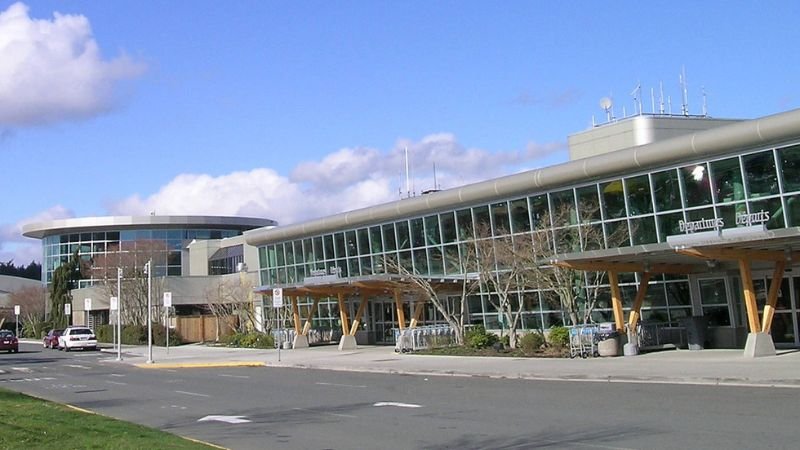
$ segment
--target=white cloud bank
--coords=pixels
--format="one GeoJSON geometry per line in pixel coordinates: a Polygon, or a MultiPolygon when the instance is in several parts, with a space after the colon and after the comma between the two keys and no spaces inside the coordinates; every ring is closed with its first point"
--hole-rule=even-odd
{"type": "Polygon", "coordinates": [[[123,55],[111,60],[103,60],[96,42],[93,38],[89,21],[85,16],[54,13],[53,20],[39,20],[30,18],[28,7],[22,3],[15,3],[0,13],[0,124],[7,126],[29,126],[90,117],[106,112],[115,105],[114,85],[117,81],[138,76],[144,71],[144,66],[123,55]]]}
{"type": "MultiPolygon", "coordinates": [[[[448,189],[539,166],[541,161],[564,151],[566,145],[559,143],[542,145],[530,142],[524,150],[491,152],[487,150],[463,147],[452,134],[433,134],[418,141],[400,140],[389,150],[369,148],[345,148],[324,156],[319,160],[299,163],[288,177],[266,167],[215,176],[204,174],[180,174],[150,196],[135,195],[104,205],[108,215],[216,215],[262,217],[276,220],[281,224],[289,224],[392,201],[406,196],[408,190],[418,195],[424,190],[434,188],[434,162],[436,166],[436,186],[441,189],[448,189]],[[408,149],[410,181],[407,189],[405,174],[405,149],[408,149]]],[[[22,224],[75,216],[72,212],[60,205],[9,226],[0,226],[0,260],[7,261],[13,258],[16,264],[41,259],[40,242],[21,237],[22,224]]]]}
{"type": "Polygon", "coordinates": [[[417,141],[401,140],[388,152],[372,148],[344,148],[315,161],[301,162],[287,178],[268,168],[260,168],[217,176],[198,174],[179,175],[155,193],[145,198],[135,195],[107,206],[110,214],[129,215],[145,215],[154,212],[159,215],[184,214],[257,216],[278,220],[283,225],[396,200],[411,191],[413,195],[434,187],[434,163],[436,187],[446,189],[511,173],[564,149],[564,144],[529,144],[524,151],[490,152],[482,149],[464,148],[452,134],[434,134],[417,141]],[[405,169],[405,148],[409,153],[410,183],[406,186],[405,169]]]}

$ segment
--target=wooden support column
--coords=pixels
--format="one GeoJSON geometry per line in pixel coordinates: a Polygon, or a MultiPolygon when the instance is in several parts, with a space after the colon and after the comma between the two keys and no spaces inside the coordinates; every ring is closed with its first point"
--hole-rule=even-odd
{"type": "Polygon", "coordinates": [[[399,328],[401,330],[405,329],[405,321],[404,312],[402,307],[401,294],[400,290],[395,290],[394,293],[396,312],[399,328]]]}
{"type": "Polygon", "coordinates": [[[771,330],[771,326],[777,301],[778,292],[783,278],[786,261],[784,260],[775,261],[776,263],[770,286],[767,301],[763,314],[761,331],[768,334],[771,330]]]}
{"type": "Polygon", "coordinates": [[[357,311],[350,330],[349,335],[354,336],[360,324],[363,313],[366,308],[367,303],[367,299],[366,295],[362,294],[362,300],[357,311]]]}
{"type": "Polygon", "coordinates": [[[634,330],[640,318],[640,313],[644,298],[645,298],[647,291],[651,273],[649,272],[644,272],[642,276],[635,300],[629,316],[628,327],[630,330],[634,330]]]}
{"type": "Polygon", "coordinates": [[[410,323],[410,328],[415,328],[420,320],[424,308],[425,300],[417,300],[415,303],[414,315],[410,323]]]}
{"type": "Polygon", "coordinates": [[[748,260],[742,258],[738,260],[743,291],[743,296],[747,312],[749,328],[749,332],[753,333],[757,333],[761,331],[757,309],[756,298],[756,294],[754,289],[751,269],[748,260]]]}
{"type": "Polygon", "coordinates": [[[318,306],[319,302],[319,298],[314,298],[313,303],[308,316],[302,330],[302,335],[307,336],[308,333],[312,325],[312,322],[318,306]]]}
{"type": "Polygon", "coordinates": [[[611,287],[611,297],[615,322],[617,331],[624,332],[624,314],[622,304],[617,272],[613,271],[609,271],[608,274],[611,287]]]}
{"type": "Polygon", "coordinates": [[[297,295],[291,298],[293,317],[295,331],[298,335],[302,334],[301,320],[299,311],[297,295]]]}
{"type": "Polygon", "coordinates": [[[348,335],[349,329],[349,321],[347,313],[346,306],[344,299],[344,294],[339,292],[338,297],[338,301],[340,316],[341,323],[343,335],[348,335]]]}

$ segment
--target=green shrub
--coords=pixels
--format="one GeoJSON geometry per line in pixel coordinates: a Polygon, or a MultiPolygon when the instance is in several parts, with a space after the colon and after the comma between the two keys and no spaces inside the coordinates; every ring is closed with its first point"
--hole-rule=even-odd
{"type": "MultiPolygon", "coordinates": [[[[153,345],[160,346],[166,346],[166,329],[163,325],[159,324],[153,324],[152,328],[153,336],[153,345]]],[[[169,346],[175,346],[183,344],[182,338],[178,332],[178,331],[174,329],[169,329],[169,346]]]]}
{"type": "Polygon", "coordinates": [[[550,329],[548,337],[548,341],[552,346],[561,348],[567,346],[569,343],[569,331],[566,327],[560,326],[555,326],[550,329]]]}
{"type": "Polygon", "coordinates": [[[533,353],[539,351],[544,344],[545,346],[545,339],[543,335],[539,332],[534,331],[523,336],[520,340],[519,345],[522,350],[526,353],[533,353]]]}
{"type": "Polygon", "coordinates": [[[114,338],[114,325],[102,325],[94,329],[98,342],[109,343],[113,342],[114,338]]]}
{"type": "Polygon", "coordinates": [[[147,343],[147,330],[146,326],[125,325],[122,330],[122,343],[129,345],[142,345],[147,343]]]}
{"type": "Polygon", "coordinates": [[[466,332],[465,337],[465,344],[469,347],[477,349],[480,349],[489,347],[499,340],[497,336],[491,333],[488,333],[482,325],[477,325],[466,332]]]}
{"type": "Polygon", "coordinates": [[[250,332],[246,333],[234,333],[223,338],[223,342],[230,347],[250,348],[269,349],[274,348],[275,345],[273,336],[269,334],[257,332],[250,332]]]}

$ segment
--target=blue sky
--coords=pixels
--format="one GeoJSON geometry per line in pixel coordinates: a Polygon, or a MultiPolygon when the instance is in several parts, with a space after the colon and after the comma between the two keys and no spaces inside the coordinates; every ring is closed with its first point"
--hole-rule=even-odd
{"type": "Polygon", "coordinates": [[[793,60],[800,37],[799,2],[666,1],[662,2],[408,1],[177,1],[114,1],[74,1],[0,2],[0,242],[0,260],[20,264],[41,259],[38,241],[21,238],[21,226],[27,222],[69,217],[150,214],[209,214],[262,216],[289,223],[396,199],[406,190],[403,171],[403,148],[410,150],[414,191],[432,188],[435,162],[439,187],[445,188],[567,160],[566,137],[604,119],[599,98],[613,96],[616,116],[635,111],[631,91],[641,82],[645,111],[650,112],[650,88],[658,99],[660,82],[676,113],[680,111],[679,73],[686,67],[690,113],[700,114],[704,89],[710,116],[724,118],[753,118],[800,107],[800,66],[793,60]]]}

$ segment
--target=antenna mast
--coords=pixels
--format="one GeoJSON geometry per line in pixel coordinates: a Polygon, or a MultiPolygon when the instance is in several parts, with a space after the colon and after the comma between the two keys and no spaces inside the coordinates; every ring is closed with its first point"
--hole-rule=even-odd
{"type": "Polygon", "coordinates": [[[405,161],[406,183],[406,194],[407,194],[406,198],[410,198],[411,194],[410,193],[410,185],[409,164],[409,158],[407,145],[406,147],[404,147],[405,157],[405,161]]]}
{"type": "Polygon", "coordinates": [[[688,94],[687,83],[685,71],[685,65],[682,68],[682,73],[679,77],[680,82],[682,91],[682,115],[689,115],[688,94]]]}

